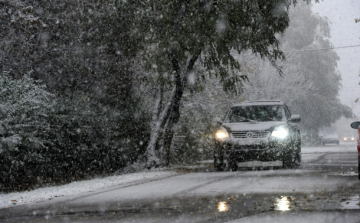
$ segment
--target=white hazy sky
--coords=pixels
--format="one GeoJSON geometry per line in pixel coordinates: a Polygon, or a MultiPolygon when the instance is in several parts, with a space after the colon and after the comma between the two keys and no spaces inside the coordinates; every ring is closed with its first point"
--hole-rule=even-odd
{"type": "MultiPolygon", "coordinates": [[[[355,19],[360,17],[360,0],[320,0],[320,3],[313,3],[312,9],[314,13],[317,13],[321,16],[326,17],[330,20],[331,36],[330,40],[335,47],[349,46],[356,45],[360,45],[360,23],[355,23],[355,19]]],[[[338,65],[338,69],[342,77],[342,88],[339,97],[343,104],[350,106],[358,117],[360,117],[360,102],[355,103],[356,98],[360,97],[360,84],[359,86],[360,79],[359,75],[360,65],[360,46],[351,48],[337,49],[336,51],[340,58],[338,65]]]]}

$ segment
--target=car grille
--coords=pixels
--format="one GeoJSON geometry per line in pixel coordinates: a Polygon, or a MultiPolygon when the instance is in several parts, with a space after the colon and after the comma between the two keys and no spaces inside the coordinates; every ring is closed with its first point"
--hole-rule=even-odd
{"type": "Polygon", "coordinates": [[[245,145],[237,146],[239,145],[234,145],[233,149],[238,152],[251,151],[263,151],[268,148],[265,144],[260,144],[262,145],[245,145]]]}
{"type": "Polygon", "coordinates": [[[270,132],[268,131],[234,131],[230,133],[232,134],[234,138],[265,138],[269,136],[270,132]]]}

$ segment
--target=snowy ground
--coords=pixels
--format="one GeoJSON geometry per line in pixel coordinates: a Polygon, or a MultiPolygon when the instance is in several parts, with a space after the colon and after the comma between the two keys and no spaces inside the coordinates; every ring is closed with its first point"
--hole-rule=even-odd
{"type": "Polygon", "coordinates": [[[228,223],[274,223],[272,222],[281,223],[290,223],[288,222],[295,223],[313,222],[322,223],[339,223],[343,222],[350,223],[359,223],[359,213],[351,212],[342,212],[334,211],[329,213],[327,212],[311,212],[307,211],[305,212],[284,212],[280,214],[276,212],[259,214],[259,215],[242,218],[227,222],[228,223]]]}
{"type": "Polygon", "coordinates": [[[139,180],[146,179],[150,179],[173,176],[178,174],[174,171],[146,171],[146,172],[127,174],[89,180],[79,181],[73,182],[69,184],[59,186],[47,187],[37,189],[30,191],[12,193],[4,194],[0,194],[0,209],[16,205],[20,205],[25,204],[34,203],[46,200],[50,200],[54,198],[59,197],[67,196],[92,191],[99,189],[110,187],[115,185],[119,185],[132,182],[139,180]]]}
{"type": "MultiPolygon", "coordinates": [[[[337,187],[341,181],[330,181],[326,178],[317,178],[312,176],[311,171],[307,170],[285,170],[258,172],[218,173],[195,173],[189,174],[182,180],[182,176],[167,178],[169,177],[179,175],[176,171],[163,171],[151,171],[113,176],[97,179],[74,182],[66,185],[40,188],[32,191],[4,194],[0,194],[0,209],[19,205],[36,203],[68,196],[92,192],[141,180],[147,179],[149,183],[153,179],[159,179],[164,178],[163,183],[160,188],[156,182],[135,186],[136,194],[133,188],[124,188],[118,191],[115,197],[113,192],[103,193],[99,200],[112,200],[119,196],[130,199],[152,196],[163,194],[165,196],[172,195],[184,192],[190,195],[195,194],[213,194],[226,192],[247,193],[260,193],[264,191],[281,192],[288,192],[297,191],[301,188],[302,191],[314,192],[337,187]],[[273,182],[271,178],[265,176],[279,175],[278,181],[273,182]],[[228,184],[224,185],[218,180],[221,178],[226,178],[228,184]],[[187,183],[179,185],[179,180],[186,182],[187,183]],[[300,175],[306,175],[307,177],[299,178],[300,175]],[[154,188],[150,189],[151,185],[154,188]]],[[[356,152],[355,146],[351,144],[345,146],[307,147],[302,148],[302,156],[304,164],[311,162],[319,158],[324,152],[333,153],[343,153],[356,152]]],[[[347,177],[355,177],[358,172],[335,172],[328,175],[347,177]]],[[[90,197],[82,199],[76,202],[87,202],[90,197]]]]}
{"type": "Polygon", "coordinates": [[[357,152],[357,149],[355,141],[350,143],[342,143],[339,145],[331,144],[323,146],[313,147],[302,147],[302,154],[315,153],[331,152],[338,153],[342,153],[357,152]]]}

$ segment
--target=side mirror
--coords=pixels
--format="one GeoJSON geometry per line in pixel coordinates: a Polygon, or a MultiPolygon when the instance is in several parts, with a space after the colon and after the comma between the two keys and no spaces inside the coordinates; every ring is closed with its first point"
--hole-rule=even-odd
{"type": "Polygon", "coordinates": [[[358,121],[356,122],[354,122],[350,124],[351,128],[356,129],[358,129],[360,125],[360,122],[358,121]]]}
{"type": "Polygon", "coordinates": [[[221,125],[223,123],[219,117],[215,117],[213,120],[213,124],[217,125],[221,125]]]}
{"type": "Polygon", "coordinates": [[[301,119],[300,115],[292,115],[289,120],[290,122],[294,123],[298,123],[302,120],[301,119]]]}

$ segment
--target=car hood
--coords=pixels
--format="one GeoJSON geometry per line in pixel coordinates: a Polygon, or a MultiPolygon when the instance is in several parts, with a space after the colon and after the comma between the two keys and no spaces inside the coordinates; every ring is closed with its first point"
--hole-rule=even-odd
{"type": "MultiPolygon", "coordinates": [[[[323,139],[338,139],[339,137],[335,135],[328,135],[323,137],[325,138],[323,139]]],[[[347,137],[350,138],[352,137],[347,137]]]]}
{"type": "Polygon", "coordinates": [[[288,124],[284,121],[272,121],[270,122],[251,122],[233,123],[223,123],[222,126],[231,131],[255,131],[268,130],[276,126],[288,124]]]}

